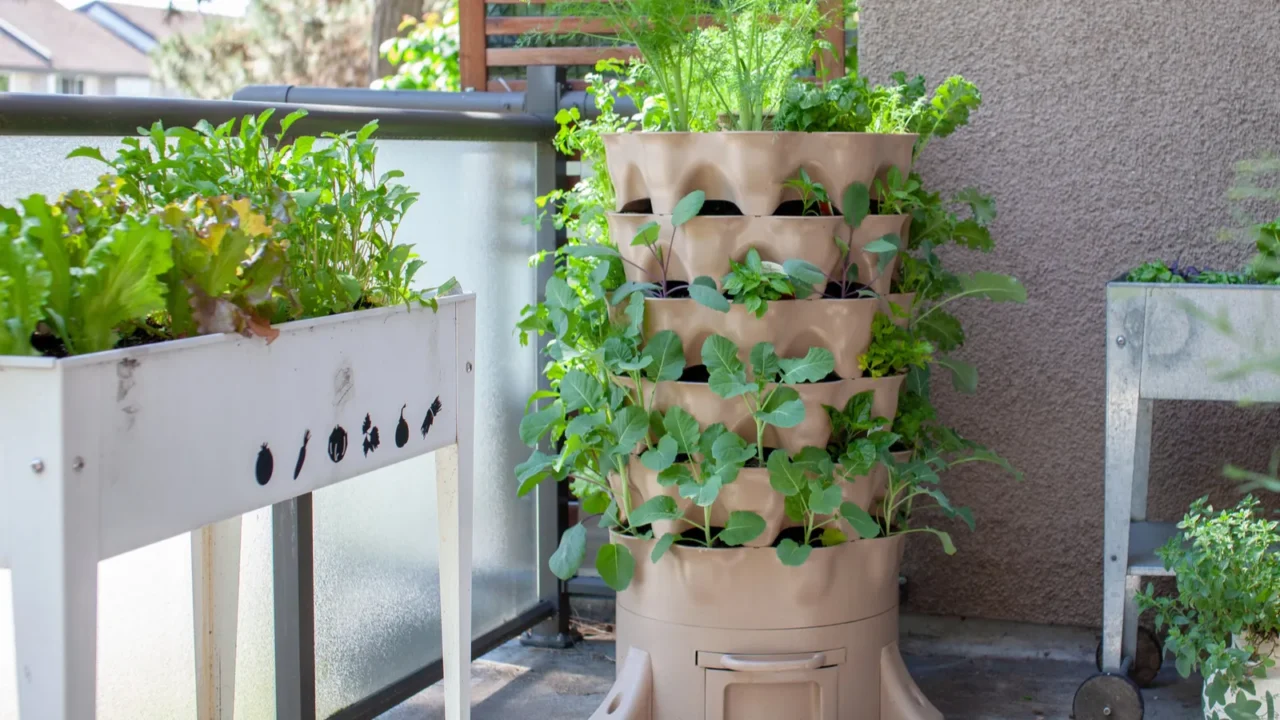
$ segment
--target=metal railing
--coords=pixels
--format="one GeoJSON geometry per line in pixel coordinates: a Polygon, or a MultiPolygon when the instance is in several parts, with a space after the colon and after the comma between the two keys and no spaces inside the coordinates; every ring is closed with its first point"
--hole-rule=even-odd
{"type": "MultiPolygon", "coordinates": [[[[473,655],[478,656],[545,620],[537,632],[562,637],[568,631],[567,590],[546,568],[566,521],[566,498],[554,484],[541,488],[533,500],[515,500],[511,469],[526,453],[515,432],[525,399],[541,382],[540,348],[519,348],[511,332],[522,306],[538,300],[552,265],[528,269],[528,256],[556,247],[557,233],[548,226],[537,230],[523,221],[534,212],[533,198],[554,188],[566,169],[549,142],[562,99],[554,68],[532,68],[527,92],[445,94],[277,87],[248,87],[229,101],[0,94],[0,155],[8,160],[0,184],[0,204],[33,192],[53,193],[92,183],[103,167],[88,159],[57,161],[78,144],[98,144],[108,155],[119,140],[158,120],[168,126],[190,126],[203,119],[214,124],[275,108],[277,120],[294,109],[307,108],[309,116],[290,131],[299,134],[351,131],[378,119],[379,164],[405,171],[404,182],[423,195],[401,228],[401,238],[422,234],[423,280],[430,285],[454,274],[479,300],[477,354],[497,360],[477,363],[477,451],[475,629],[473,655]]],[[[348,682],[336,668],[350,650],[340,644],[360,637],[366,626],[331,638],[324,618],[368,613],[368,596],[351,587],[331,588],[357,569],[374,566],[397,579],[399,593],[430,592],[431,550],[412,534],[388,534],[434,511],[426,504],[414,505],[421,468],[393,467],[347,483],[361,489],[327,500],[329,489],[275,506],[269,514],[269,532],[254,541],[246,530],[246,556],[268,554],[270,566],[257,582],[270,585],[271,597],[257,622],[240,623],[246,630],[271,624],[272,638],[250,638],[270,660],[274,714],[281,718],[372,719],[442,678],[439,654],[427,658],[430,634],[421,618],[391,618],[410,625],[381,628],[397,647],[366,648],[368,657],[380,659],[379,653],[423,658],[390,678],[371,672],[348,682]],[[354,492],[385,501],[405,499],[415,517],[386,523],[368,521],[377,507],[351,507],[354,492]]],[[[111,661],[112,641],[100,650],[100,692],[113,697],[129,662],[111,661]]],[[[110,698],[99,706],[100,717],[152,717],[167,712],[152,704],[143,711],[110,698]]],[[[0,677],[0,720],[6,720],[6,682],[0,677]]],[[[104,593],[110,589],[113,559],[103,563],[104,593]]],[[[0,672],[10,653],[0,632],[0,672]]],[[[241,616],[256,599],[250,594],[239,603],[241,616]]],[[[104,608],[104,634],[114,611],[104,608]]],[[[250,560],[245,560],[240,573],[248,579],[250,560]]]]}

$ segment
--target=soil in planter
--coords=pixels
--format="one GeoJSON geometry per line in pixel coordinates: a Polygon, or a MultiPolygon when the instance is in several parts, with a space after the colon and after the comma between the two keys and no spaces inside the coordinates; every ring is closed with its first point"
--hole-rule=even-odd
{"type": "Polygon", "coordinates": [[[863,299],[872,295],[860,295],[861,291],[869,291],[869,286],[860,284],[853,282],[848,283],[842,291],[841,284],[834,282],[828,282],[823,292],[823,299],[863,299]]]}
{"type": "Polygon", "coordinates": [[[765,447],[763,451],[763,456],[766,460],[763,465],[759,460],[759,455],[752,456],[743,466],[744,469],[756,469],[764,467],[767,465],[767,458],[777,449],[779,448],[765,447]]]}
{"type": "Polygon", "coordinates": [[[696,365],[686,366],[678,382],[700,383],[709,383],[709,373],[705,365],[700,364],[696,365]]]}
{"type": "MultiPolygon", "coordinates": [[[[152,323],[148,323],[149,330],[135,327],[129,334],[121,336],[114,348],[119,349],[166,342],[176,339],[165,335],[165,330],[158,325],[152,323]]],[[[54,358],[65,358],[70,355],[65,345],[60,338],[50,332],[42,332],[38,331],[31,336],[31,346],[43,356],[54,358]]]]}
{"type": "MultiPolygon", "coordinates": [[[[698,216],[743,216],[744,214],[738,206],[733,202],[721,200],[706,200],[698,216]]],[[[619,213],[628,214],[653,215],[651,200],[647,198],[633,201],[624,205],[619,213]]]]}
{"type": "MultiPolygon", "coordinates": [[[[787,217],[804,216],[804,203],[799,199],[785,201],[776,208],[773,215],[787,217]]],[[[811,202],[810,208],[811,212],[807,215],[811,217],[824,216],[842,216],[841,212],[829,203],[819,203],[815,204],[811,202]],[[815,215],[812,211],[816,209],[820,212],[815,215]]],[[[878,200],[872,199],[871,202],[869,215],[876,215],[881,214],[878,200]]]]}

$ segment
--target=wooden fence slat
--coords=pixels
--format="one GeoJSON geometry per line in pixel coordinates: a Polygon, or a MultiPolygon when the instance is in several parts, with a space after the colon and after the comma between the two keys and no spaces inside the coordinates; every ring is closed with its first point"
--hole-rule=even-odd
{"type": "Polygon", "coordinates": [[[593,66],[601,60],[613,58],[628,59],[640,56],[635,47],[591,47],[549,48],[527,47],[525,48],[491,48],[486,51],[485,55],[488,67],[514,67],[534,65],[584,65],[593,66]]]}

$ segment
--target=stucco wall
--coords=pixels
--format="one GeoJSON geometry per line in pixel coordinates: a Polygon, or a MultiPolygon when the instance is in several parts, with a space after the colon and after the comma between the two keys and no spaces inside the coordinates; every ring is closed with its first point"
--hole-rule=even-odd
{"type": "MultiPolygon", "coordinates": [[[[979,530],[955,532],[960,554],[949,559],[923,537],[914,537],[907,564],[912,608],[924,612],[1088,625],[1100,623],[1105,339],[1103,283],[1135,264],[1156,257],[1235,268],[1247,252],[1213,239],[1229,220],[1224,196],[1234,161],[1280,148],[1280,70],[1274,49],[1280,38],[1280,8],[1274,0],[1234,0],[1208,5],[1180,0],[1074,0],[863,0],[859,36],[862,71],[878,80],[897,69],[924,74],[932,84],[957,72],[978,83],[985,102],[970,128],[930,146],[920,167],[929,183],[952,189],[977,184],[998,199],[997,252],[980,263],[956,256],[958,266],[1012,272],[1028,286],[1031,301],[1025,306],[971,304],[960,311],[970,335],[965,354],[981,368],[980,396],[960,397],[940,387],[940,411],[959,428],[1005,452],[1028,476],[1020,488],[988,472],[953,472],[946,480],[951,495],[975,509],[979,530]]],[[[1220,502],[1236,496],[1218,474],[1225,461],[1264,466],[1272,444],[1280,442],[1278,412],[1184,403],[1156,405],[1150,518],[1176,520],[1191,500],[1211,490],[1220,502]]]]}

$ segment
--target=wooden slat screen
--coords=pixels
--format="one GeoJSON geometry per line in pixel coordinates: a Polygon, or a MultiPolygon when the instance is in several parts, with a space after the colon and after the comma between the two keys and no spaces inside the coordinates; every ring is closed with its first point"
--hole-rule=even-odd
{"type": "MultiPolygon", "coordinates": [[[[464,89],[521,90],[525,86],[523,81],[509,79],[501,81],[490,77],[490,68],[506,68],[536,65],[593,66],[601,59],[614,58],[628,59],[637,55],[632,47],[537,47],[489,48],[487,38],[494,36],[517,36],[532,32],[561,35],[583,32],[608,35],[608,25],[599,21],[569,17],[531,16],[526,17],[488,16],[488,6],[524,4],[546,4],[547,0],[459,0],[460,58],[461,81],[464,89]]],[[[824,11],[842,19],[824,34],[834,49],[822,57],[823,79],[844,75],[844,33],[841,0],[823,0],[824,11]]]]}

